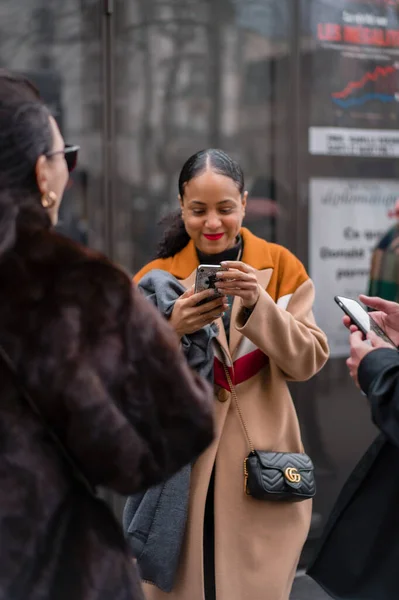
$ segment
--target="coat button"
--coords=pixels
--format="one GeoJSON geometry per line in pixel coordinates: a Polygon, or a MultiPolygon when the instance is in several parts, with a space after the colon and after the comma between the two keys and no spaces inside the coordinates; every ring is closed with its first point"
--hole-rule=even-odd
{"type": "Polygon", "coordinates": [[[229,398],[229,393],[226,389],[222,388],[218,391],[217,397],[218,395],[218,400],[222,403],[226,402],[229,398]]]}

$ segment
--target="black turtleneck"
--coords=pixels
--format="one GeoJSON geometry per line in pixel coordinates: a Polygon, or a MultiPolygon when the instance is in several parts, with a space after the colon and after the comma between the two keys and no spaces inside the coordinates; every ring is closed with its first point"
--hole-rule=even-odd
{"type": "Polygon", "coordinates": [[[217,254],[207,254],[203,252],[196,248],[198,258],[201,264],[210,264],[214,265],[219,264],[224,261],[237,261],[242,254],[243,242],[241,236],[238,236],[238,240],[235,246],[217,254]]]}

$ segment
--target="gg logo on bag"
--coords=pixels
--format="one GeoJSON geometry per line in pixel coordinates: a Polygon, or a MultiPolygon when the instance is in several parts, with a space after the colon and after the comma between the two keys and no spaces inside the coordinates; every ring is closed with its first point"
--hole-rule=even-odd
{"type": "Polygon", "coordinates": [[[292,483],[299,483],[301,480],[301,476],[297,469],[292,467],[288,467],[285,471],[284,474],[287,480],[292,483]]]}

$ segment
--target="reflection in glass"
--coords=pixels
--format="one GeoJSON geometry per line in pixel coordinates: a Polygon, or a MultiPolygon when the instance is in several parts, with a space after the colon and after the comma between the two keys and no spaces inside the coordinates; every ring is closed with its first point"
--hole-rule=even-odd
{"type": "MultiPolygon", "coordinates": [[[[287,214],[284,205],[288,196],[279,180],[287,165],[285,157],[289,150],[286,143],[288,84],[287,72],[289,47],[287,1],[187,0],[183,2],[166,2],[159,0],[138,0],[134,2],[119,0],[116,4],[117,19],[116,32],[118,64],[116,80],[117,91],[118,205],[114,236],[116,241],[118,260],[135,272],[154,255],[156,241],[160,235],[157,224],[164,214],[177,206],[177,181],[179,170],[186,159],[197,150],[208,147],[221,147],[241,163],[247,176],[247,188],[250,192],[247,225],[262,237],[274,241],[278,238],[276,220],[287,214]],[[279,146],[274,142],[279,135],[279,146]]],[[[283,184],[289,187],[287,173],[283,184]]]]}
{"type": "Polygon", "coordinates": [[[0,4],[0,66],[25,74],[37,86],[56,119],[67,143],[75,143],[81,146],[77,168],[72,175],[60,212],[59,230],[77,241],[104,249],[105,245],[103,215],[100,199],[102,174],[101,120],[95,118],[101,105],[101,84],[102,80],[101,65],[100,22],[101,12],[97,2],[72,0],[65,2],[61,0],[32,0],[28,3],[23,0],[3,0],[0,4]]]}

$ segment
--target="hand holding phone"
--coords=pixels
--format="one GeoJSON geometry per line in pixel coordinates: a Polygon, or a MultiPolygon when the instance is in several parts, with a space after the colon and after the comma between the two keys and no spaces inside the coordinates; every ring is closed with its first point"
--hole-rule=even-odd
{"type": "Polygon", "coordinates": [[[390,301],[377,297],[371,297],[364,295],[360,295],[359,299],[363,306],[370,308],[372,317],[381,328],[397,347],[399,347],[399,304],[396,302],[390,301]]]}
{"type": "Polygon", "coordinates": [[[352,299],[346,298],[342,296],[335,296],[334,300],[351,320],[351,321],[363,334],[366,339],[369,332],[373,332],[383,340],[391,345],[396,349],[396,345],[387,335],[383,330],[374,320],[371,314],[366,311],[360,304],[360,303],[352,299]]]}
{"type": "MultiPolygon", "coordinates": [[[[184,293],[175,303],[169,322],[174,328],[180,338],[193,333],[212,323],[224,313],[228,309],[227,299],[217,292],[216,288],[214,288],[211,281],[206,281],[208,278],[205,270],[198,275],[199,268],[198,266],[196,286],[192,289],[184,293]]],[[[215,266],[211,264],[212,268],[210,274],[216,273],[215,266]]]]}

